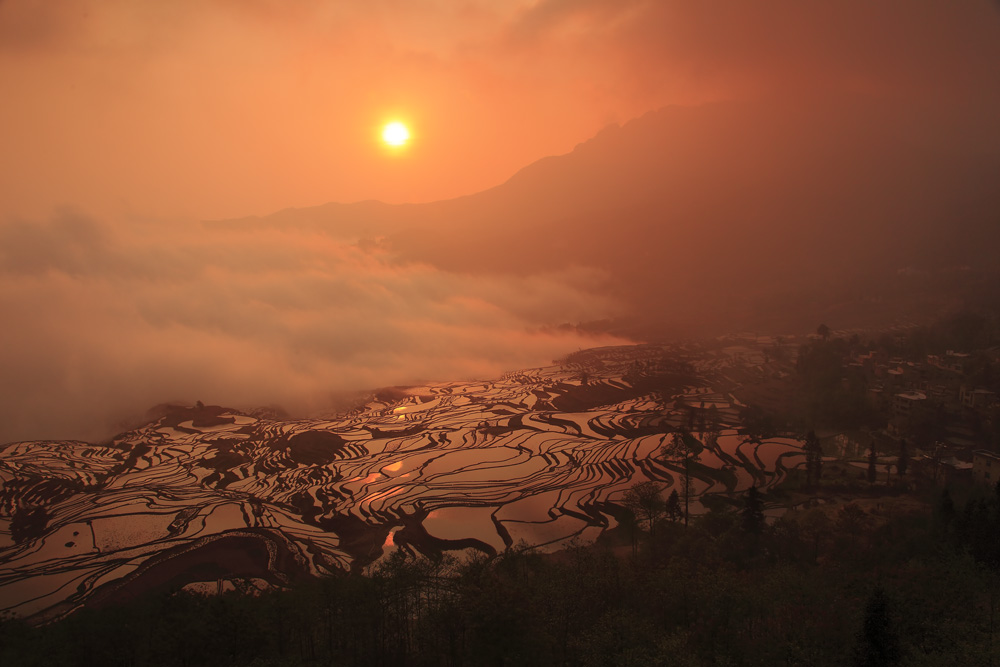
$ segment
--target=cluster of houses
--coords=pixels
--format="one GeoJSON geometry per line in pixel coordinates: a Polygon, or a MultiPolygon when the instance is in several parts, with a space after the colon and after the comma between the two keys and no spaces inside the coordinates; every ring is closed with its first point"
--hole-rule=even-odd
{"type": "MultiPolygon", "coordinates": [[[[994,485],[1000,480],[1000,455],[991,450],[982,435],[1000,426],[996,421],[1000,415],[1000,399],[994,391],[975,385],[969,373],[973,359],[969,354],[950,351],[943,355],[929,355],[920,362],[893,357],[874,351],[854,357],[848,365],[849,373],[860,375],[864,380],[873,404],[884,414],[888,415],[887,436],[894,440],[906,439],[920,449],[914,452],[912,469],[915,474],[943,483],[971,482],[994,485]]],[[[1000,352],[994,349],[983,352],[991,357],[990,362],[997,362],[1000,352]]]]}

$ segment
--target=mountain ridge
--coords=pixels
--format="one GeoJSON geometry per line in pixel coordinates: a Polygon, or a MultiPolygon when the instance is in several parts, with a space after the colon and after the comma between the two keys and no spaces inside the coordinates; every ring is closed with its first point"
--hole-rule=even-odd
{"type": "Polygon", "coordinates": [[[1000,193],[991,185],[1000,182],[1000,134],[973,140],[937,118],[934,111],[860,97],[791,102],[718,102],[695,107],[671,106],[654,110],[620,125],[609,125],[564,155],[546,157],[526,166],[495,187],[458,198],[422,204],[355,203],[286,210],[261,218],[212,223],[234,228],[306,229],[356,241],[375,240],[400,262],[421,262],[449,272],[527,275],[588,267],[607,277],[599,293],[612,298],[653,331],[677,326],[727,330],[773,319],[774,313],[752,312],[774,290],[792,284],[800,294],[821,299],[831,284],[855,291],[860,284],[881,282],[901,268],[939,269],[958,263],[992,271],[997,262],[988,249],[1000,243],[1000,193]],[[734,301],[748,306],[745,314],[726,319],[734,301]]]}

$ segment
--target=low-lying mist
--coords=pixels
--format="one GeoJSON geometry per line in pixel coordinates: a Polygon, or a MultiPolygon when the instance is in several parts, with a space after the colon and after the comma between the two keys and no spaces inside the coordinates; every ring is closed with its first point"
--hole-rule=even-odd
{"type": "Polygon", "coordinates": [[[99,439],[110,435],[160,402],[198,400],[237,407],[279,405],[297,416],[325,410],[338,393],[413,382],[495,376],[510,369],[550,363],[553,358],[580,348],[620,342],[612,338],[588,336],[558,325],[614,316],[614,305],[595,294],[607,277],[588,269],[511,277],[460,275],[417,263],[400,263],[377,246],[301,229],[237,231],[191,222],[97,220],[79,212],[61,211],[48,220],[8,220],[0,224],[0,303],[6,324],[0,330],[0,441],[27,439],[99,439]]]}

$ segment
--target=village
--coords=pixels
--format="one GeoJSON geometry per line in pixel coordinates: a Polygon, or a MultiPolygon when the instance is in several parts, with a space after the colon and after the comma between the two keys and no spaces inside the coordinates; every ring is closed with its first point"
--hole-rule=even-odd
{"type": "Polygon", "coordinates": [[[743,356],[746,363],[735,371],[731,366],[717,386],[732,394],[738,403],[758,409],[769,418],[772,429],[802,432],[815,429],[827,458],[854,463],[859,479],[868,480],[870,462],[876,472],[874,483],[903,486],[924,485],[965,488],[996,485],[1000,478],[1000,343],[995,324],[984,317],[962,312],[929,327],[907,327],[885,332],[833,331],[823,324],[809,336],[780,338],[744,334],[720,339],[719,344],[743,356]]]}

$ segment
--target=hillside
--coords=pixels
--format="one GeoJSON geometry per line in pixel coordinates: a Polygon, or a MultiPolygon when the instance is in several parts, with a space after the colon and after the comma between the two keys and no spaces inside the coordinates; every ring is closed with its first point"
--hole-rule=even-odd
{"type": "Polygon", "coordinates": [[[749,349],[639,346],[598,349],[574,355],[566,364],[511,373],[491,381],[443,383],[385,391],[353,412],[325,419],[279,420],[214,406],[174,407],[148,425],[122,434],[103,445],[75,442],[29,442],[8,444],[0,452],[0,597],[6,610],[38,620],[60,616],[74,609],[126,601],[144,592],[187,587],[194,589],[249,578],[264,587],[278,586],[301,574],[321,575],[360,569],[400,549],[411,555],[436,556],[446,552],[496,554],[522,542],[549,551],[579,540],[589,542],[618,523],[622,493],[636,483],[653,480],[667,487],[678,485],[682,464],[659,451],[690,418],[692,407],[717,416],[696,428],[715,432],[692,471],[693,512],[701,511],[697,498],[706,493],[740,494],[753,484],[765,489],[803,461],[800,442],[785,437],[750,442],[736,434],[740,422],[732,399],[712,386],[744,367],[762,363],[761,355],[749,349]]]}
{"type": "MultiPolygon", "coordinates": [[[[933,109],[894,107],[878,99],[860,98],[790,103],[718,103],[695,107],[666,107],[620,126],[610,126],[566,155],[546,158],[526,167],[502,185],[475,195],[427,204],[391,206],[370,202],[284,211],[270,217],[213,223],[231,229],[304,227],[373,244],[394,253],[399,262],[423,262],[451,272],[523,275],[589,268],[605,277],[594,290],[621,303],[621,317],[644,331],[722,331],[740,327],[797,328],[813,326],[827,307],[852,299],[858,324],[874,324],[857,292],[889,296],[883,288],[900,270],[939,271],[963,267],[993,271],[997,262],[988,250],[1000,241],[1000,195],[994,186],[1000,174],[1000,136],[972,137],[938,119],[933,109]]],[[[977,287],[948,285],[944,298],[962,299],[977,287]]]]}

